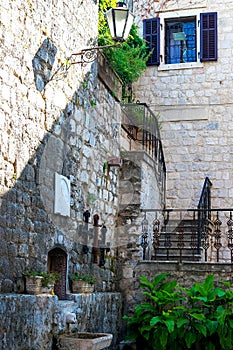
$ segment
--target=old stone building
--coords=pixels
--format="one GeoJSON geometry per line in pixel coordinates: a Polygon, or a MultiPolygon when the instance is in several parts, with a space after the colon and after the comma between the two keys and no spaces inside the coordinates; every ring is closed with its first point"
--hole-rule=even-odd
{"type": "MultiPolygon", "coordinates": [[[[212,180],[212,204],[214,208],[232,207],[232,183],[231,179],[232,167],[232,128],[231,124],[232,116],[232,66],[230,57],[232,52],[232,31],[231,16],[233,9],[232,1],[195,0],[191,1],[146,1],[134,0],[134,9],[137,23],[143,36],[143,25],[157,18],[160,20],[158,38],[158,45],[153,41],[154,56],[159,52],[159,57],[152,57],[152,62],[141,79],[135,85],[136,99],[147,103],[155,113],[159,113],[162,126],[161,131],[167,167],[168,178],[167,185],[167,203],[169,207],[184,208],[189,208],[197,205],[201,188],[206,176],[212,180]],[[208,28],[203,29],[202,19],[204,14],[212,16],[213,25],[207,33],[208,28]],[[204,57],[206,46],[204,30],[206,33],[206,38],[215,41],[209,49],[209,57],[204,57]],[[168,39],[169,33],[182,32],[186,38],[168,39]],[[172,50],[173,46],[174,56],[181,55],[171,58],[172,50]]],[[[144,36],[148,35],[150,41],[150,33],[144,28],[144,36]]]]}
{"type": "MultiPolygon", "coordinates": [[[[112,350],[116,350],[125,333],[122,315],[133,307],[140,298],[138,277],[143,274],[151,276],[160,271],[169,270],[186,282],[202,276],[214,270],[220,276],[231,276],[231,260],[226,231],[224,248],[217,248],[217,226],[213,224],[211,239],[213,250],[204,249],[197,262],[181,263],[182,254],[179,249],[180,261],[168,262],[168,252],[163,261],[156,261],[156,251],[160,237],[158,220],[166,224],[169,220],[169,208],[184,210],[176,222],[181,222],[187,208],[196,208],[205,177],[212,181],[212,208],[231,208],[232,185],[231,176],[232,145],[231,138],[231,75],[232,30],[231,17],[233,10],[232,1],[192,0],[129,1],[141,34],[151,43],[153,50],[146,72],[133,87],[133,95],[137,103],[121,104],[121,83],[101,55],[90,63],[80,64],[83,48],[97,45],[98,0],[10,1],[4,0],[1,5],[0,21],[1,25],[0,73],[1,91],[0,124],[0,312],[1,317],[0,348],[13,350],[52,349],[54,345],[53,335],[66,328],[66,314],[76,314],[78,331],[104,332],[113,333],[112,350]],[[46,294],[30,295],[26,291],[24,274],[26,270],[58,272],[60,277],[54,288],[55,295],[46,294]],[[72,293],[69,276],[76,272],[93,273],[97,279],[94,293],[85,295],[72,293]],[[212,31],[206,28],[206,36],[200,32],[205,20],[212,23],[212,31]],[[186,39],[187,27],[191,27],[190,39],[186,39]],[[223,265],[216,264],[216,251],[223,265]],[[206,255],[209,263],[203,264],[206,255]]],[[[231,217],[229,211],[222,211],[225,222],[231,217]]],[[[165,241],[166,252],[172,242],[165,241]]],[[[192,255],[198,246],[192,245],[192,255]]]]}
{"type": "Polygon", "coordinates": [[[101,56],[89,63],[82,64],[82,49],[97,45],[98,13],[98,2],[94,0],[67,1],[61,0],[51,2],[37,1],[5,1],[1,4],[1,76],[0,191],[1,195],[0,222],[1,242],[0,249],[1,333],[0,348],[5,349],[50,349],[53,345],[53,334],[66,328],[66,314],[70,312],[77,316],[77,324],[80,331],[107,332],[114,334],[111,348],[115,349],[120,339],[121,312],[122,304],[119,289],[119,279],[121,275],[116,269],[116,256],[118,245],[124,248],[128,243],[138,247],[140,233],[137,229],[141,222],[134,224],[131,220],[130,232],[121,229],[125,223],[118,219],[119,202],[123,213],[129,205],[136,206],[139,216],[141,200],[147,201],[147,196],[141,197],[141,187],[155,194],[154,204],[160,205],[161,200],[152,163],[144,156],[126,161],[125,175],[122,167],[122,138],[126,139],[123,149],[127,151],[127,137],[121,129],[122,112],[119,94],[112,94],[109,84],[116,84],[117,80],[101,56]],[[44,294],[36,296],[27,294],[24,275],[26,271],[58,272],[60,276],[54,287],[55,296],[44,294]],[[69,275],[76,272],[94,274],[97,280],[94,294],[79,296],[72,293],[69,275]],[[141,173],[146,181],[141,183],[141,173]]]}

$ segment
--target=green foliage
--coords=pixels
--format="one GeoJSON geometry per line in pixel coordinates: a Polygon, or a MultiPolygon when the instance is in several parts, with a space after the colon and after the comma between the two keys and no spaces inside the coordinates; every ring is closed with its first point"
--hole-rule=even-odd
{"type": "Polygon", "coordinates": [[[222,283],[223,287],[215,286],[213,275],[208,276],[203,283],[196,283],[189,289],[178,286],[177,281],[168,279],[168,274],[160,274],[151,282],[145,277],[141,277],[141,282],[140,286],[144,289],[143,293],[146,297],[146,301],[136,306],[133,315],[124,317],[128,322],[129,338],[136,340],[140,349],[151,350],[179,350],[188,349],[195,350],[199,349],[214,350],[231,350],[233,346],[233,292],[230,288],[230,284],[226,282],[222,283]]]}
{"type": "Polygon", "coordinates": [[[42,282],[42,287],[49,287],[50,285],[54,285],[59,279],[60,278],[60,274],[56,272],[52,272],[48,273],[42,272],[41,275],[43,277],[42,282]]]}
{"type": "Polygon", "coordinates": [[[90,103],[91,106],[96,106],[96,101],[95,100],[91,100],[90,103]]]}
{"type": "Polygon", "coordinates": [[[94,203],[97,199],[97,198],[94,194],[90,193],[88,193],[87,200],[87,204],[89,205],[94,203]]]}
{"type": "Polygon", "coordinates": [[[70,280],[81,280],[91,284],[94,284],[96,281],[96,277],[92,275],[79,273],[76,273],[69,275],[70,280]]]}
{"type": "Polygon", "coordinates": [[[25,271],[24,274],[25,277],[43,277],[42,280],[42,287],[47,287],[52,284],[56,283],[59,279],[60,278],[60,274],[56,272],[47,272],[29,271],[25,271]]]}
{"type": "Polygon", "coordinates": [[[113,44],[113,43],[108,26],[105,16],[105,13],[108,9],[116,7],[117,0],[99,0],[99,10],[98,29],[98,39],[99,45],[104,45],[113,44]]]}
{"type": "MultiPolygon", "coordinates": [[[[110,48],[104,49],[104,53],[109,62],[110,66],[114,69],[119,76],[122,81],[124,85],[130,84],[133,82],[137,81],[141,74],[145,71],[146,67],[146,63],[150,54],[148,54],[148,50],[146,46],[145,41],[139,37],[136,25],[133,24],[128,38],[126,42],[122,43],[121,47],[114,48],[110,48]]],[[[112,0],[100,0],[99,5],[99,27],[98,42],[101,46],[114,44],[112,39],[105,19],[104,14],[109,7],[115,7],[116,1],[112,0]]]]}
{"type": "Polygon", "coordinates": [[[41,272],[36,271],[32,271],[28,270],[26,271],[22,274],[26,277],[35,277],[40,276],[41,278],[41,272]]]}

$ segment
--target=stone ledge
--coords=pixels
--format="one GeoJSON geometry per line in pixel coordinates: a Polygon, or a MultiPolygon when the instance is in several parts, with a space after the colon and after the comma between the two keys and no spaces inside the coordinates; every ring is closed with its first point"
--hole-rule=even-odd
{"type": "Polygon", "coordinates": [[[181,263],[179,262],[161,261],[150,261],[144,260],[146,261],[139,261],[137,266],[141,271],[141,267],[146,266],[146,270],[148,271],[148,269],[152,269],[157,272],[161,271],[175,271],[186,272],[190,271],[195,272],[202,272],[200,271],[211,273],[226,273],[228,274],[232,272],[232,264],[230,263],[222,263],[200,262],[185,262],[185,261],[181,263]]]}
{"type": "Polygon", "coordinates": [[[101,53],[99,53],[98,58],[98,74],[100,79],[111,94],[116,100],[120,102],[122,99],[122,84],[123,84],[121,80],[115,71],[110,67],[108,62],[104,55],[101,53]]]}

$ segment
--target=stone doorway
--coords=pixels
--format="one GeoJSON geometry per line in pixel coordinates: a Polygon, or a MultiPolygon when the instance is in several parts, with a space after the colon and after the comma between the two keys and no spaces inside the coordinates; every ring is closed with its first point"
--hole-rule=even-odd
{"type": "Polygon", "coordinates": [[[59,299],[64,300],[66,299],[67,281],[67,254],[63,249],[59,248],[53,248],[48,254],[48,271],[51,272],[57,272],[59,273],[61,277],[60,278],[56,283],[54,287],[54,293],[57,295],[59,299]]]}

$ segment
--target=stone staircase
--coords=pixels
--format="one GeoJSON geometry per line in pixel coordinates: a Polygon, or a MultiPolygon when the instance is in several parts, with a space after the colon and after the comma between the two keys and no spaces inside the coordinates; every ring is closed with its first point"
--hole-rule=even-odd
{"type": "Polygon", "coordinates": [[[201,261],[201,252],[198,248],[198,220],[185,219],[183,220],[169,220],[168,224],[162,227],[160,234],[154,241],[154,251],[151,258],[152,260],[167,261],[201,261]]]}

